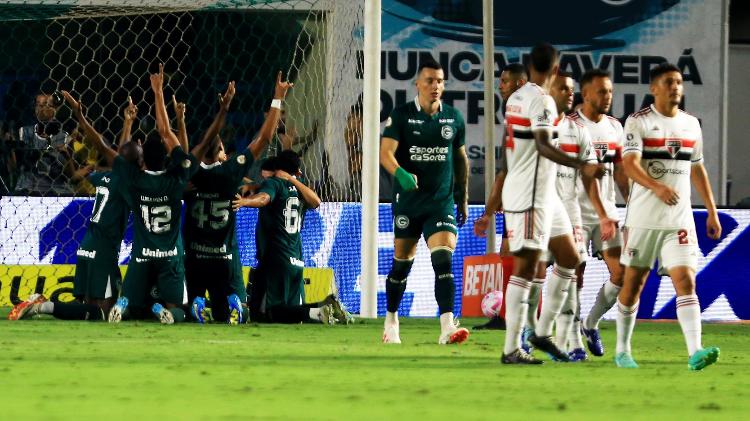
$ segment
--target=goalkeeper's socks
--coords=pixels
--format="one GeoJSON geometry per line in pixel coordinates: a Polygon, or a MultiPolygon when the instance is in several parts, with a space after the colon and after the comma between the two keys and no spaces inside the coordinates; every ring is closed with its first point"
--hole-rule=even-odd
{"type": "Polygon", "coordinates": [[[528,306],[526,314],[526,322],[525,327],[532,329],[535,329],[538,321],[538,314],[539,302],[543,286],[545,282],[545,278],[536,278],[531,281],[528,302],[528,306]]]}
{"type": "Polygon", "coordinates": [[[584,323],[584,327],[587,329],[598,329],[599,322],[606,312],[610,310],[617,301],[617,297],[621,288],[608,280],[603,284],[598,293],[595,302],[590,311],[584,323]]]}
{"type": "Polygon", "coordinates": [[[63,320],[85,320],[100,321],[104,320],[104,314],[99,306],[91,304],[74,302],[67,303],[58,303],[54,305],[51,313],[45,313],[48,314],[52,314],[55,318],[63,320]]]}
{"type": "Polygon", "coordinates": [[[504,355],[509,355],[516,351],[520,346],[521,329],[526,315],[530,286],[531,282],[523,278],[516,276],[511,276],[509,280],[505,295],[506,313],[506,333],[503,351],[504,355]]]}
{"type": "Polygon", "coordinates": [[[561,309],[567,298],[569,285],[576,280],[575,269],[565,268],[555,265],[548,283],[547,293],[542,308],[541,316],[536,327],[535,332],[536,336],[541,337],[548,337],[552,335],[552,324],[560,313],[561,309]]]}
{"type": "Polygon", "coordinates": [[[702,330],[700,314],[700,306],[697,294],[678,296],[676,300],[677,315],[686,343],[688,351],[688,356],[692,356],[697,351],[702,349],[701,340],[701,336],[702,330]]]}
{"type": "Polygon", "coordinates": [[[637,316],[639,303],[637,302],[631,306],[627,306],[620,303],[618,298],[617,303],[618,310],[616,318],[616,329],[617,333],[616,354],[624,353],[631,354],[631,340],[637,316]]]}

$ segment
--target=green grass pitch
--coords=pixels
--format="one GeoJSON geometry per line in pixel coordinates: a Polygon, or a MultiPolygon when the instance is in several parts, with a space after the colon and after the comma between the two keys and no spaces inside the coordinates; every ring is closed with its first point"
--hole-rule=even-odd
{"type": "MultiPolygon", "coordinates": [[[[720,362],[701,372],[688,372],[683,338],[677,323],[638,323],[634,338],[634,356],[641,366],[638,370],[615,369],[612,359],[614,324],[603,323],[603,335],[609,354],[585,363],[567,364],[546,363],[536,367],[502,366],[499,360],[503,331],[475,331],[465,345],[437,346],[438,322],[433,319],[402,319],[401,328],[402,346],[380,344],[382,320],[360,322],[350,326],[293,325],[200,326],[193,324],[166,326],[148,322],[128,322],[118,325],[90,322],[65,322],[47,318],[8,322],[6,309],[0,310],[0,379],[0,419],[110,419],[147,420],[228,419],[410,419],[678,419],[687,420],[712,418],[745,419],[750,408],[749,325],[704,324],[704,343],[722,347],[720,362]]],[[[464,325],[479,324],[481,320],[464,320],[464,325]]]]}

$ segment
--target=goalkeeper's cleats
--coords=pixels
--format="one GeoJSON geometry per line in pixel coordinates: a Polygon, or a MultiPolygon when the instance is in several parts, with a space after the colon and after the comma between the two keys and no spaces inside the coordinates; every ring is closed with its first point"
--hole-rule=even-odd
{"type": "Polygon", "coordinates": [[[243,317],[242,304],[240,299],[237,294],[230,294],[227,298],[229,309],[229,316],[228,323],[231,325],[236,325],[244,323],[243,317]]]}
{"type": "Polygon", "coordinates": [[[350,324],[354,323],[355,319],[353,315],[349,313],[345,306],[334,295],[330,295],[326,300],[332,307],[333,311],[333,316],[338,324],[350,324]]]}
{"type": "Polygon", "coordinates": [[[468,329],[460,327],[458,320],[453,320],[455,322],[442,331],[437,344],[459,344],[465,342],[468,338],[470,334],[468,329]]]}
{"type": "Polygon", "coordinates": [[[697,351],[689,358],[688,362],[688,366],[689,370],[694,371],[698,371],[718,361],[720,350],[718,347],[707,347],[697,351]]]}
{"type": "Polygon", "coordinates": [[[569,357],[571,362],[580,362],[585,361],[589,358],[586,352],[583,348],[576,348],[569,352],[569,357]]]}
{"type": "Polygon", "coordinates": [[[213,321],[212,312],[211,308],[206,306],[206,299],[203,297],[196,297],[193,301],[191,307],[191,314],[195,320],[199,323],[204,324],[213,321]]]}
{"type": "Polygon", "coordinates": [[[154,303],[151,310],[155,317],[163,324],[174,324],[174,319],[172,313],[168,311],[165,307],[158,303],[154,303]]]}
{"type": "Polygon", "coordinates": [[[543,361],[535,358],[521,349],[516,349],[515,351],[509,354],[503,354],[501,358],[501,363],[504,364],[533,365],[538,365],[543,364],[543,361]]]}
{"type": "Polygon", "coordinates": [[[47,301],[46,297],[41,294],[36,293],[31,295],[28,299],[14,306],[8,316],[8,320],[19,320],[33,315],[38,314],[39,306],[42,303],[47,301]]]}
{"type": "Polygon", "coordinates": [[[522,331],[521,338],[521,349],[527,354],[531,355],[534,348],[529,342],[529,337],[534,334],[534,329],[529,327],[524,327],[522,331]]]}
{"type": "Polygon", "coordinates": [[[117,300],[114,306],[110,310],[108,317],[108,323],[117,323],[121,322],[126,311],[129,303],[127,298],[121,295],[117,300]]]}
{"type": "Polygon", "coordinates": [[[401,344],[400,336],[399,331],[399,323],[386,323],[383,334],[382,342],[386,344],[401,344]]]}
{"type": "Polygon", "coordinates": [[[605,350],[600,336],[599,329],[587,329],[582,326],[581,331],[586,340],[589,351],[594,355],[600,357],[604,355],[605,350]]]}
{"type": "Polygon", "coordinates": [[[529,338],[529,342],[536,348],[550,355],[550,356],[554,361],[563,362],[569,362],[570,359],[567,353],[559,349],[552,341],[550,337],[542,337],[532,334],[529,338]]]}
{"type": "Polygon", "coordinates": [[[623,352],[619,352],[615,357],[615,363],[617,367],[622,368],[638,368],[638,365],[629,353],[623,352]]]}

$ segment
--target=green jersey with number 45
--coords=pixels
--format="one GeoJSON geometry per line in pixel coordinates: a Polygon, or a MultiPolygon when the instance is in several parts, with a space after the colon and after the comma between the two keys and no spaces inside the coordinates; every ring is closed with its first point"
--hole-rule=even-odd
{"type": "Polygon", "coordinates": [[[96,190],[95,199],[87,230],[81,244],[79,253],[94,253],[102,247],[119,251],[127,224],[129,211],[127,204],[118,188],[120,184],[118,177],[111,172],[94,172],[87,177],[96,190]]]}
{"type": "Polygon", "coordinates": [[[270,202],[267,206],[260,208],[256,233],[257,258],[261,261],[264,257],[289,259],[298,266],[302,266],[302,246],[300,232],[306,207],[296,187],[289,182],[276,177],[272,177],[263,181],[257,193],[267,193],[270,197],[270,202]]]}
{"type": "Polygon", "coordinates": [[[208,165],[201,163],[197,173],[192,177],[191,182],[195,189],[185,195],[186,211],[184,231],[187,252],[205,256],[224,256],[232,253],[237,247],[235,232],[235,213],[231,208],[231,203],[242,181],[244,175],[254,160],[252,153],[247,149],[241,153],[235,154],[224,162],[219,162],[208,165]]]}
{"type": "Polygon", "coordinates": [[[183,191],[187,183],[198,167],[195,157],[184,152],[179,146],[172,150],[169,168],[162,171],[142,171],[134,165],[128,163],[119,155],[115,160],[113,171],[122,178],[125,198],[134,214],[134,240],[131,255],[137,261],[158,258],[180,257],[184,254],[180,229],[183,191]]]}

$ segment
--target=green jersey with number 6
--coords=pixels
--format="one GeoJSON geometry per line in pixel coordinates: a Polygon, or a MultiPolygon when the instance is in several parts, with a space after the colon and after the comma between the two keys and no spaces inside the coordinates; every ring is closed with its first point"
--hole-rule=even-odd
{"type": "Polygon", "coordinates": [[[267,206],[260,208],[256,233],[257,258],[260,262],[264,257],[290,259],[297,265],[302,266],[302,246],[300,232],[306,207],[296,187],[291,183],[276,177],[271,177],[263,181],[258,192],[267,193],[270,197],[270,202],[267,206]]]}
{"type": "Polygon", "coordinates": [[[230,254],[238,247],[235,234],[235,213],[231,208],[231,203],[242,181],[244,175],[254,160],[252,153],[247,149],[241,153],[235,154],[224,162],[218,162],[208,165],[201,163],[197,173],[192,177],[191,181],[195,189],[185,195],[186,211],[184,231],[187,252],[196,255],[220,257],[230,254]]]}
{"type": "Polygon", "coordinates": [[[115,160],[113,171],[121,177],[125,191],[124,196],[134,214],[134,240],[131,255],[136,261],[183,256],[183,244],[180,230],[183,192],[187,183],[198,167],[195,157],[184,152],[179,146],[172,150],[169,167],[162,171],[142,171],[134,165],[128,163],[119,155],[115,160]]]}
{"type": "Polygon", "coordinates": [[[87,230],[80,246],[78,255],[90,256],[95,255],[97,250],[107,251],[114,250],[116,255],[119,251],[121,242],[127,225],[129,210],[127,205],[118,188],[120,184],[119,177],[111,172],[94,172],[87,178],[96,189],[95,199],[87,230]]]}

